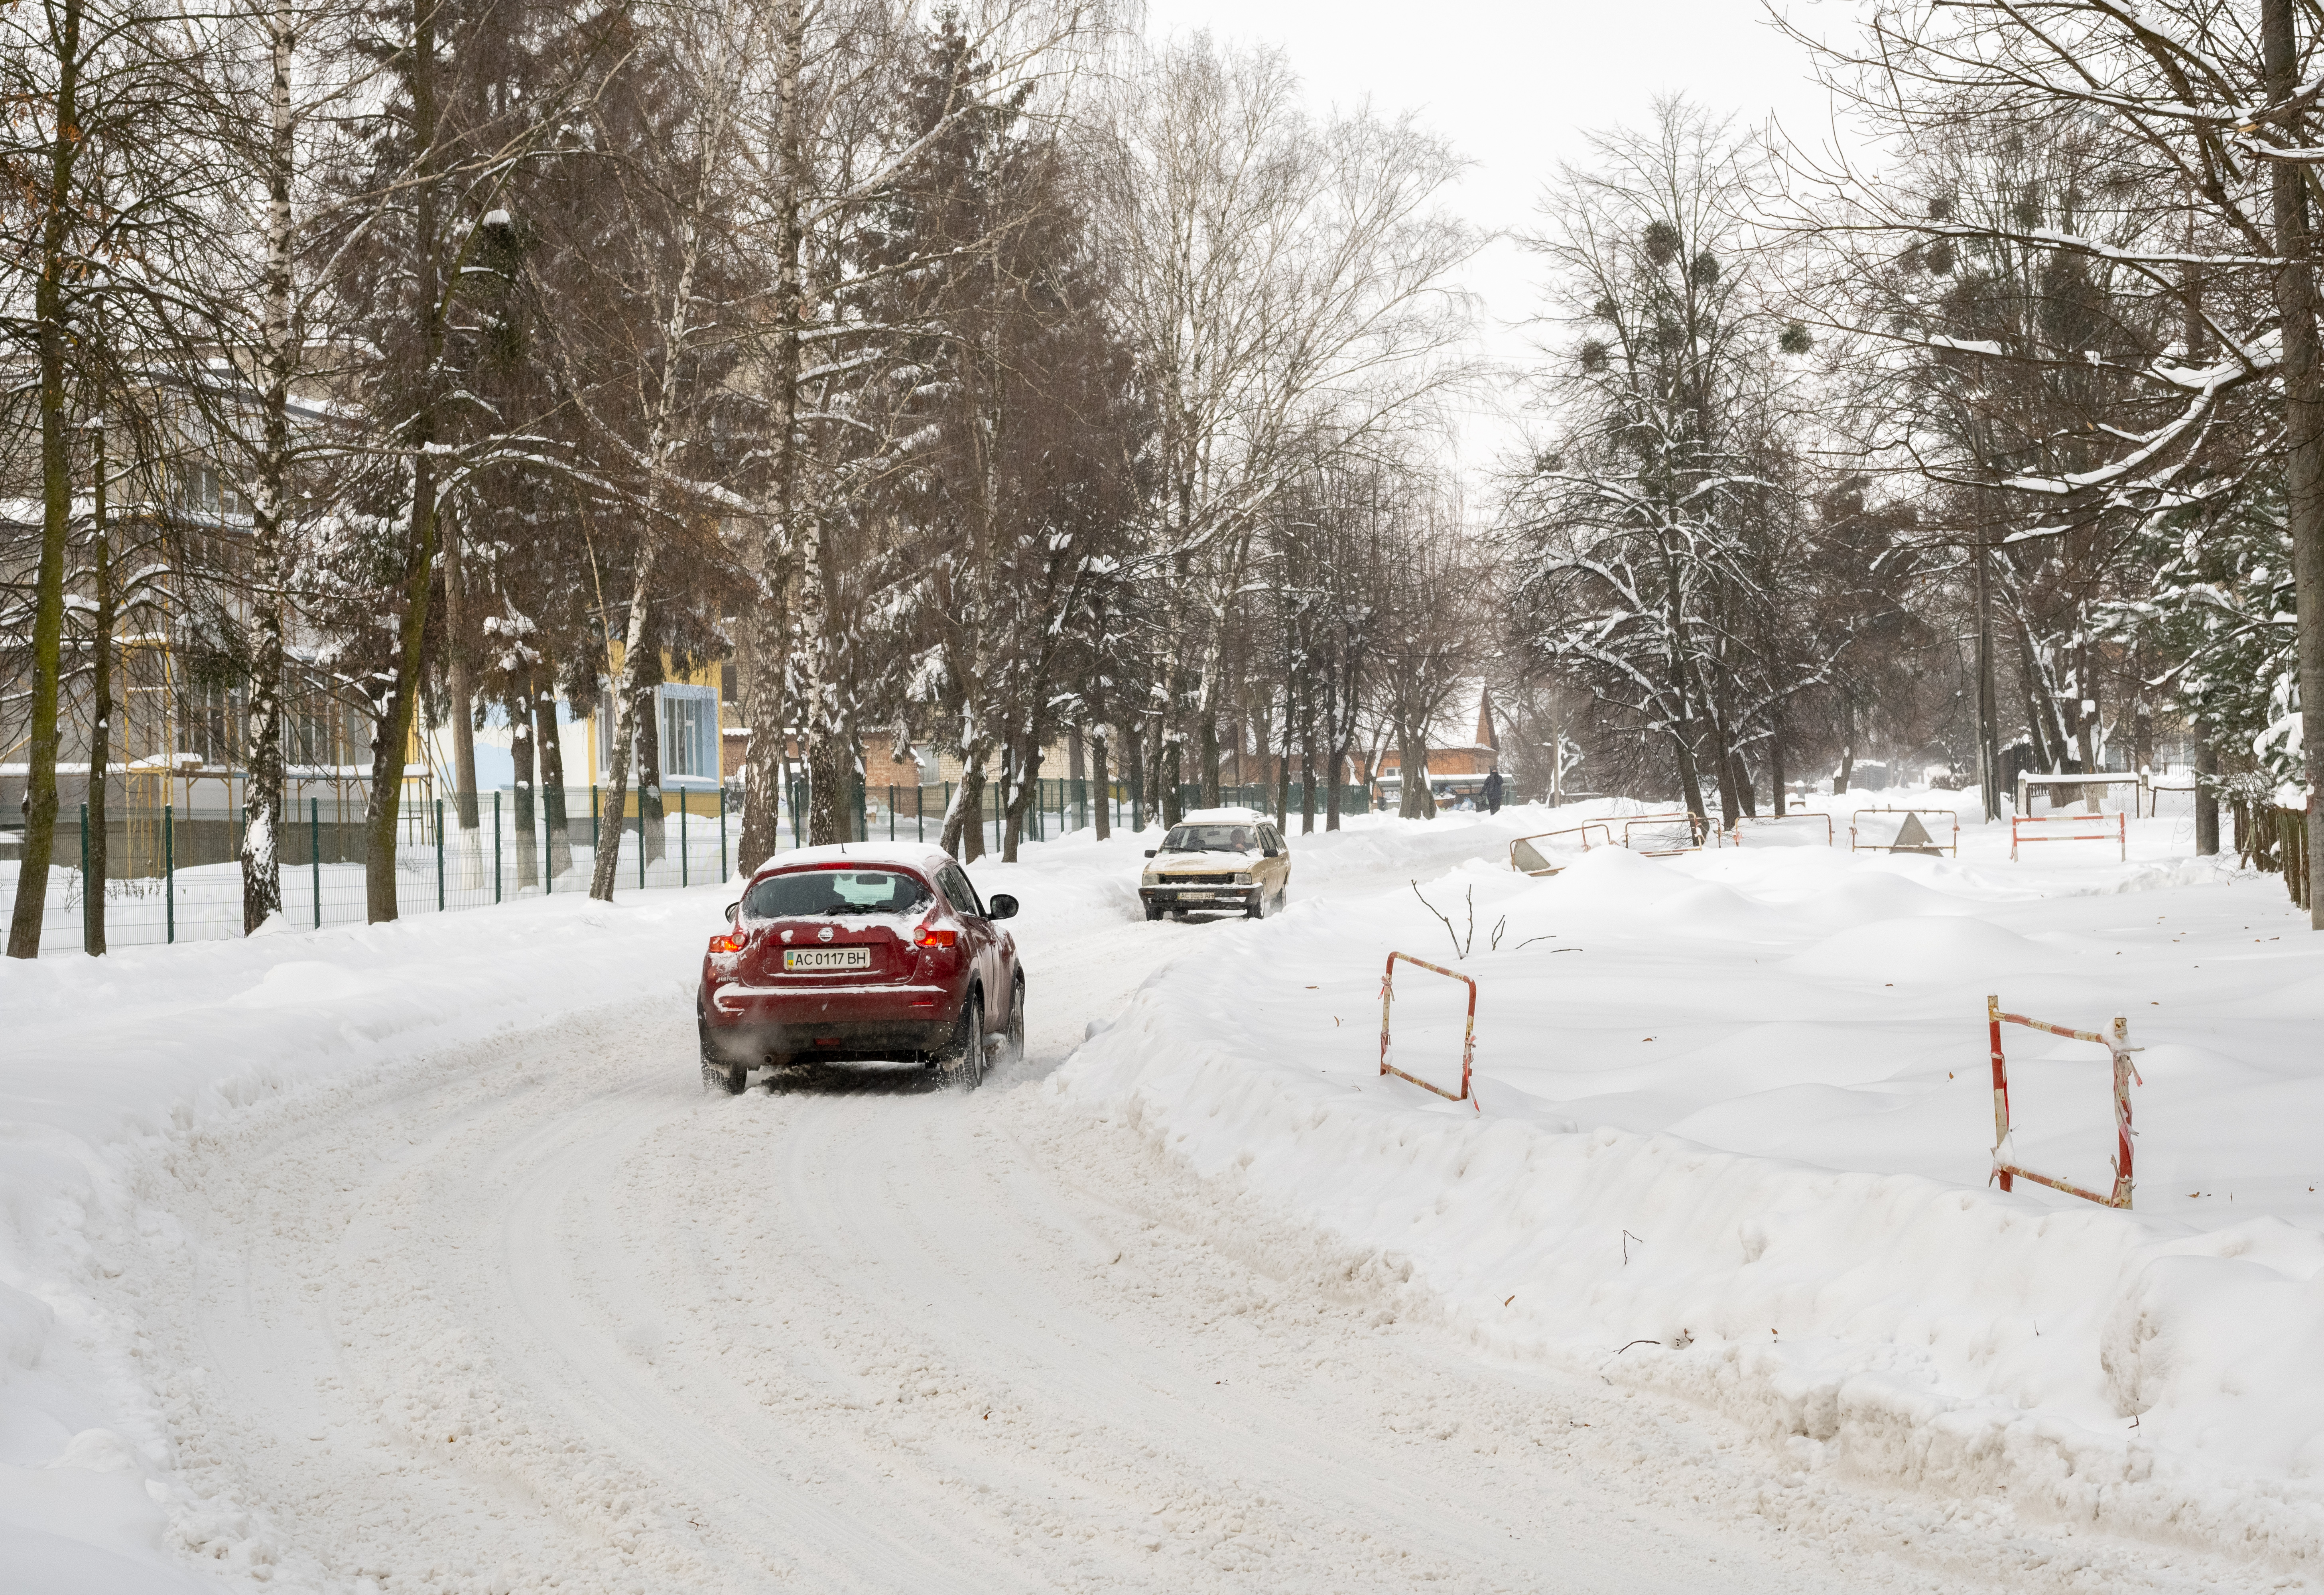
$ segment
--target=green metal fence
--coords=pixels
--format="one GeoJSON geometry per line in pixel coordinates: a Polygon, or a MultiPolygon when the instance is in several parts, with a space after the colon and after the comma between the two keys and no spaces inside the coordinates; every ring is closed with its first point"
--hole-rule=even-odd
{"type": "MultiPolygon", "coordinates": [[[[587,891],[600,841],[616,825],[622,832],[616,890],[678,888],[729,880],[738,869],[739,794],[731,789],[663,790],[657,804],[631,790],[615,816],[600,787],[449,795],[406,806],[399,817],[396,858],[398,908],[402,916],[490,906],[524,896],[587,891]]],[[[89,886],[98,847],[84,805],[57,827],[42,934],[43,952],[81,948],[100,900],[107,947],[239,937],[244,922],[240,864],[245,825],[239,810],[137,807],[108,804],[103,844],[105,880],[94,899],[89,886]]],[[[287,804],[278,846],[284,919],[296,927],[361,923],[367,917],[364,799],[352,795],[287,804]]],[[[1064,779],[1038,781],[1020,811],[1023,841],[1040,842],[1091,827],[1102,803],[1112,829],[1133,829],[1150,818],[1126,783],[1064,779]]],[[[939,842],[958,788],[954,783],[873,787],[853,781],[845,807],[856,838],[939,842]]],[[[974,817],[986,854],[1004,852],[1009,817],[997,783],[985,784],[974,817]]],[[[791,846],[806,845],[810,794],[807,779],[791,781],[785,816],[791,846]]],[[[1275,787],[1227,788],[1222,802],[1273,812],[1275,787]]],[[[0,913],[13,899],[17,873],[11,856],[0,854],[0,913]]],[[[1363,788],[1342,788],[1342,814],[1367,812],[1363,788]]],[[[1179,788],[1181,812],[1202,807],[1197,786],[1179,788]]],[[[1295,782],[1288,812],[1298,815],[1302,790],[1295,782]]]]}

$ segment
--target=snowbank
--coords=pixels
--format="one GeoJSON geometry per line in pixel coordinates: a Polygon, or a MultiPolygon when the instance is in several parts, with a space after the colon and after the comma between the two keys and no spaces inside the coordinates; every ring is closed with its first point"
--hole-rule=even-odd
{"type": "MultiPolygon", "coordinates": [[[[2211,862],[2170,861],[2167,820],[2144,823],[2133,855],[2015,866],[1981,826],[1958,861],[1776,846],[1658,861],[1594,849],[1554,879],[1529,880],[1479,862],[1418,881],[1449,933],[1408,887],[1239,927],[1160,973],[1051,1081],[1063,1099],[1136,1127],[1192,1166],[1354,1245],[1412,1299],[1491,1352],[1576,1364],[1700,1399],[1821,1463],[1874,1478],[2135,1534],[2232,1546],[2312,1570],[2324,1548],[2324,1237],[2318,1229],[2324,1065],[2294,1016],[2316,1014],[2324,961],[2273,880],[2236,880],[2211,862]],[[2087,1027],[2127,1012],[2141,1054],[2139,1213],[1985,1188],[1992,1122],[1982,1019],[1987,991],[2015,1009],[2087,1027]],[[1395,946],[1477,977],[1479,1113],[1378,1074],[1379,972],[1395,946]],[[1455,963],[1474,900],[1471,953],[1455,963]]],[[[2036,1166],[2103,1179],[2109,1148],[2102,1054],[2029,1034],[2010,1038],[2021,1152],[2036,1166]]],[[[1458,988],[1398,973],[1397,1065],[1457,1081],[1458,988]]],[[[1393,847],[1380,835],[1307,851],[1393,847]]]]}

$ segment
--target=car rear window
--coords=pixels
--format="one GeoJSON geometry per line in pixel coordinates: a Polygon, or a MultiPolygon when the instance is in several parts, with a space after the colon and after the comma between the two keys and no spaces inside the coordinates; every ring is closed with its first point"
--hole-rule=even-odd
{"type": "Polygon", "coordinates": [[[744,900],[744,913],[758,919],[829,916],[887,916],[909,914],[931,901],[929,889],[917,878],[899,871],[881,869],[850,870],[810,869],[776,874],[753,884],[744,900]]]}

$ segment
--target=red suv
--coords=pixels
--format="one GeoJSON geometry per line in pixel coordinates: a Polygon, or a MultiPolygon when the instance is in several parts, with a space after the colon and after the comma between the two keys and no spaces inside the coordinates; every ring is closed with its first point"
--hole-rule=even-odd
{"type": "Polygon", "coordinates": [[[752,1067],[828,1061],[908,1060],[944,1069],[968,1087],[981,1082],[994,1046],[1017,1056],[1023,1047],[1025,983],[1012,936],[996,924],[1019,911],[1010,895],[982,900],[956,861],[935,847],[841,844],[781,854],[761,868],[728,914],[730,929],[709,941],[696,1004],[705,1083],[739,1094],[752,1067]]]}

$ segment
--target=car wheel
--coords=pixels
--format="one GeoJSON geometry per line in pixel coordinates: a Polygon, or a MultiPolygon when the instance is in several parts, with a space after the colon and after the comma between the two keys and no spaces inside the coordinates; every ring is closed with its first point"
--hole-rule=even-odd
{"type": "Polygon", "coordinates": [[[954,1036],[945,1047],[940,1062],[949,1081],[964,1090],[973,1090],[983,1079],[987,1055],[986,1041],[983,1032],[983,1004],[981,992],[972,991],[964,1001],[954,1036]]]}
{"type": "Polygon", "coordinates": [[[1001,1060],[1004,1065],[1021,1062],[1025,1053],[1025,1014],[1026,985],[1022,974],[1018,974],[1012,982],[1010,1010],[1003,1038],[1001,1060]]]}
{"type": "Polygon", "coordinates": [[[749,1065],[732,1064],[714,1048],[708,1027],[697,1011],[697,1029],[700,1046],[701,1067],[705,1089],[722,1091],[728,1094],[740,1094],[747,1088],[749,1065]]]}

